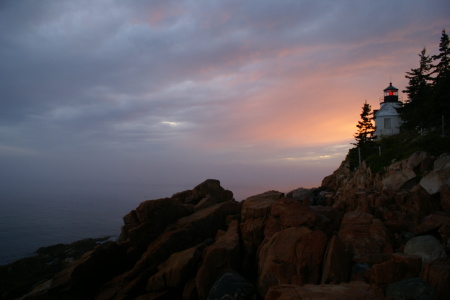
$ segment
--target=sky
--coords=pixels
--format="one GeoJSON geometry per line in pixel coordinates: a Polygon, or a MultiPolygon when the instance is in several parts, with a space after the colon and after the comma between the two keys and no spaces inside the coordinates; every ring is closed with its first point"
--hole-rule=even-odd
{"type": "Polygon", "coordinates": [[[443,29],[450,30],[450,2],[446,0],[371,1],[359,0],[326,1],[250,0],[183,0],[123,1],[116,0],[28,1],[0,0],[0,185],[3,195],[14,193],[71,193],[76,190],[98,194],[103,190],[129,192],[129,197],[144,198],[191,188],[208,178],[220,179],[223,187],[232,190],[238,200],[259,192],[274,190],[285,192],[298,187],[315,187],[338,167],[351,145],[364,100],[378,110],[379,100],[390,81],[401,91],[406,85],[405,72],[418,66],[420,52],[425,46],[430,54],[436,54],[443,29]]]}

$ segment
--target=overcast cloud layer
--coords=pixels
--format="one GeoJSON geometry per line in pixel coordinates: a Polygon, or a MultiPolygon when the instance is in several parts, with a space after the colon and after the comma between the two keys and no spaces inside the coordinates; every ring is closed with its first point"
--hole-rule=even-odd
{"type": "MultiPolygon", "coordinates": [[[[120,185],[143,185],[166,184],[192,187],[207,178],[217,178],[228,189],[248,187],[248,192],[318,186],[322,178],[338,167],[351,143],[362,105],[366,99],[377,110],[383,89],[391,82],[401,90],[406,86],[405,73],[418,65],[418,54],[424,46],[431,54],[436,53],[442,29],[450,30],[450,4],[449,0],[371,1],[232,1],[178,1],[162,0],[146,1],[81,0],[77,1],[0,1],[0,186],[11,192],[28,189],[32,186],[58,186],[110,184],[112,189],[120,185]]],[[[243,192],[236,197],[249,195],[243,192]]]]}

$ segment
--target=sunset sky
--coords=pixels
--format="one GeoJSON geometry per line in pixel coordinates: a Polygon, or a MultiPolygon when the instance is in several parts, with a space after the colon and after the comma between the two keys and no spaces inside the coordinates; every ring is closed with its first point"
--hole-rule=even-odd
{"type": "Polygon", "coordinates": [[[9,193],[24,191],[69,193],[78,190],[102,192],[98,189],[135,191],[129,196],[140,198],[169,195],[185,187],[191,188],[208,178],[218,178],[224,187],[233,191],[238,201],[254,193],[273,189],[286,192],[294,188],[319,186],[323,177],[332,173],[344,158],[353,139],[362,105],[366,99],[376,110],[383,90],[390,82],[402,91],[407,83],[405,72],[418,66],[418,54],[425,46],[430,54],[437,53],[442,29],[450,30],[450,0],[368,1],[207,0],[99,1],[25,1],[2,0],[0,8],[0,187],[9,193]],[[166,186],[166,190],[156,191],[158,186],[166,186]]]}

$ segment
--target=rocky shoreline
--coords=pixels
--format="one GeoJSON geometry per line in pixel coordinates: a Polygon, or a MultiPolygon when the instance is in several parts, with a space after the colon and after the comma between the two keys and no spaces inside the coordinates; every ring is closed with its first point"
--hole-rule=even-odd
{"type": "MultiPolygon", "coordinates": [[[[331,176],[325,177],[320,188],[295,190],[286,194],[276,191],[270,191],[250,197],[241,202],[234,201],[232,192],[222,188],[218,180],[209,179],[190,190],[178,193],[169,198],[144,201],[134,210],[124,216],[124,223],[119,239],[98,244],[98,240],[84,240],[89,247],[68,259],[54,253],[69,253],[67,245],[48,247],[39,255],[62,262],[57,270],[26,279],[27,285],[19,288],[20,280],[2,286],[1,299],[226,299],[343,299],[450,299],[450,263],[450,156],[445,154],[435,158],[424,152],[417,152],[407,159],[391,164],[383,174],[374,174],[363,164],[353,172],[344,162],[331,176]]],[[[14,280],[12,264],[1,267],[0,278],[14,280]]],[[[27,264],[37,270],[53,263],[35,264],[27,264]]]]}
{"type": "Polygon", "coordinates": [[[2,299],[12,299],[24,295],[24,291],[30,291],[45,286],[51,278],[68,266],[72,262],[78,259],[85,253],[92,250],[98,245],[117,239],[109,236],[100,238],[89,238],[81,240],[68,244],[58,244],[40,248],[35,251],[35,255],[23,258],[8,264],[0,266],[0,288],[2,299]]]}

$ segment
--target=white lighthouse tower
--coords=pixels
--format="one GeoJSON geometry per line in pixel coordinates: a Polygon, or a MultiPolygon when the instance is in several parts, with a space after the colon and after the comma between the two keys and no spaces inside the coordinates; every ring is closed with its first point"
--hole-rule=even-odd
{"type": "Polygon", "coordinates": [[[396,109],[399,108],[403,105],[399,100],[398,95],[398,89],[391,84],[384,90],[384,95],[383,100],[380,104],[380,110],[374,110],[374,117],[376,128],[375,134],[378,139],[385,135],[394,135],[400,133],[401,118],[396,109]]]}

